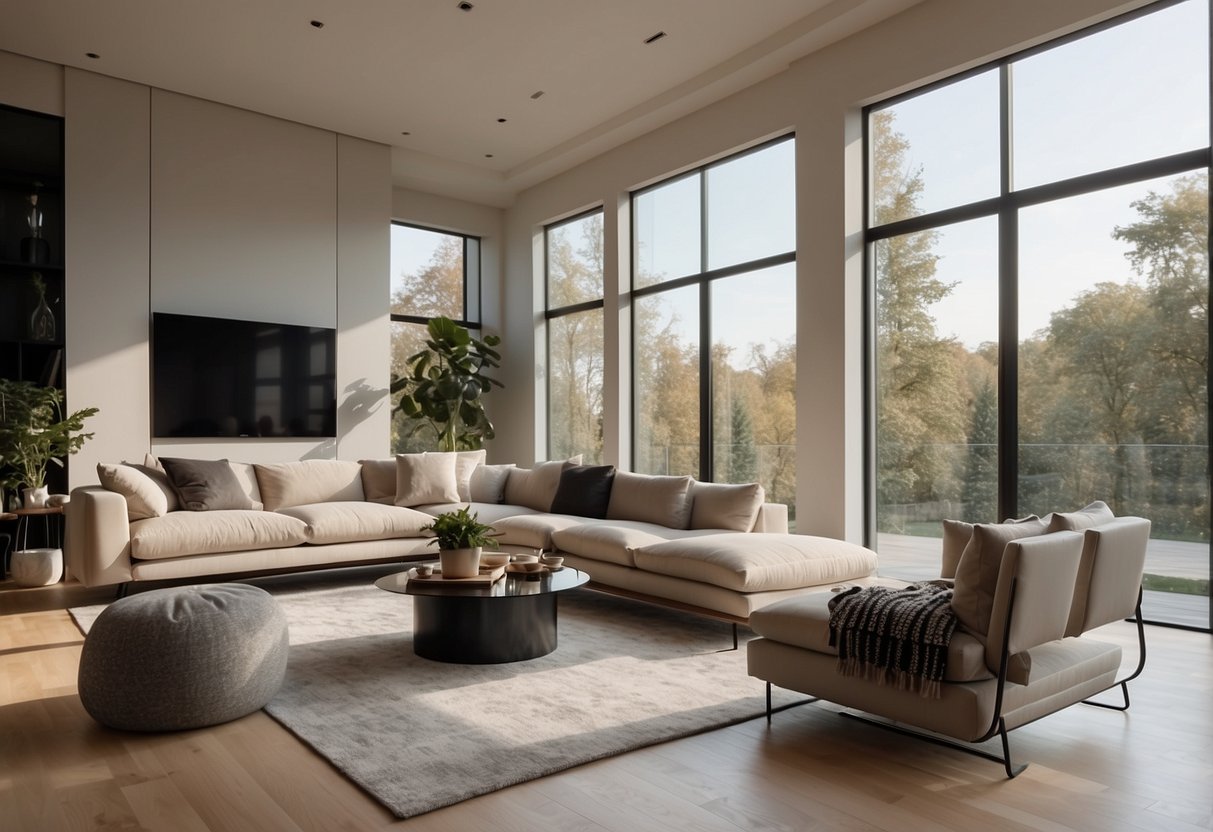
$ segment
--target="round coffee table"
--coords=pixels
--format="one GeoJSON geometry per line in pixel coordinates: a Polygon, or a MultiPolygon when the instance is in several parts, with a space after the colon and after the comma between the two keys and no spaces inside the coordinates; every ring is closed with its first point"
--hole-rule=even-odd
{"type": "Polygon", "coordinates": [[[545,571],[533,576],[510,573],[492,585],[474,584],[445,584],[439,581],[409,581],[411,570],[386,576],[376,581],[374,586],[391,592],[413,596],[414,616],[413,650],[417,656],[437,661],[466,664],[489,664],[521,661],[549,654],[557,647],[557,593],[588,584],[589,574],[566,566],[554,572],[545,571]]]}

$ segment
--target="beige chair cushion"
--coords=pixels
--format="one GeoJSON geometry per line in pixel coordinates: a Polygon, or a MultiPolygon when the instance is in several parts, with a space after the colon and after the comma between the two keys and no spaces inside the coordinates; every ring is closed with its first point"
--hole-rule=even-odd
{"type": "Polygon", "coordinates": [[[318,459],[279,463],[253,465],[266,510],[273,511],[294,506],[337,501],[360,501],[364,499],[362,480],[362,467],[358,462],[330,459],[318,459]]]}
{"type": "Polygon", "coordinates": [[[1095,501],[1078,511],[1066,513],[1055,512],[1051,515],[1047,530],[1049,533],[1060,531],[1080,531],[1110,522],[1116,518],[1109,507],[1104,501],[1095,501]]]}
{"type": "Polygon", "coordinates": [[[737,484],[726,484],[693,482],[690,496],[692,503],[690,529],[723,529],[746,532],[752,529],[760,508],[765,499],[765,491],[759,483],[737,484]]]}
{"type": "Polygon", "coordinates": [[[942,523],[943,533],[940,577],[946,579],[954,578],[962,555],[972,536],[973,524],[967,522],[944,519],[942,523]]]}
{"type": "Polygon", "coordinates": [[[366,501],[378,504],[389,505],[395,505],[397,470],[395,457],[386,459],[365,459],[358,461],[362,468],[361,474],[364,496],[366,501]]]}
{"type": "MultiPolygon", "coordinates": [[[[810,592],[803,595],[774,603],[752,613],[748,625],[757,633],[766,638],[821,653],[837,656],[837,648],[829,644],[829,601],[835,594],[831,592],[810,592]]],[[[950,641],[944,679],[949,682],[966,682],[990,679],[994,676],[986,666],[984,645],[970,634],[957,630],[950,641]]]]}
{"type": "Polygon", "coordinates": [[[709,530],[675,530],[661,525],[636,521],[615,521],[586,521],[581,525],[553,531],[551,537],[554,546],[561,551],[599,561],[635,567],[634,552],[641,547],[671,540],[698,537],[717,533],[709,530]]]}
{"type": "Polygon", "coordinates": [[[163,516],[178,506],[175,492],[163,472],[142,466],[126,463],[116,464],[98,463],[97,472],[100,483],[105,489],[122,495],[126,501],[128,521],[132,521],[163,516]]]}
{"type": "Polygon", "coordinates": [[[693,481],[689,476],[679,477],[646,475],[620,471],[616,473],[607,512],[607,519],[649,522],[675,529],[686,529],[690,523],[691,515],[690,489],[693,481]]]}
{"type": "Polygon", "coordinates": [[[582,459],[581,454],[564,461],[552,461],[537,463],[531,469],[513,468],[509,470],[504,492],[504,503],[522,506],[545,512],[549,511],[558,486],[561,472],[566,464],[579,465],[582,459]]]}
{"type": "Polygon", "coordinates": [[[213,510],[205,512],[176,511],[163,516],[136,521],[130,525],[130,549],[132,558],[139,559],[173,558],[187,555],[287,547],[303,544],[307,538],[306,525],[299,519],[274,512],[243,510],[213,510]]]}
{"type": "Polygon", "coordinates": [[[1127,516],[1085,530],[1083,548],[1066,635],[1075,636],[1102,625],[1134,616],[1142,580],[1151,526],[1150,521],[1143,518],[1127,516]]]}
{"type": "Polygon", "coordinates": [[[473,470],[469,483],[469,498],[471,502],[486,503],[503,503],[506,485],[511,469],[516,467],[513,463],[496,465],[479,465],[473,470]]]}
{"type": "Polygon", "coordinates": [[[409,508],[366,502],[327,502],[280,509],[278,513],[296,518],[306,524],[308,544],[323,544],[429,536],[420,530],[435,519],[427,514],[409,508]]]}
{"type": "Polygon", "coordinates": [[[460,500],[457,482],[455,453],[416,453],[412,454],[400,454],[396,455],[397,475],[395,505],[411,507],[427,504],[456,502],[460,500]]]}
{"type": "Polygon", "coordinates": [[[1029,518],[1022,522],[974,525],[971,538],[963,552],[956,570],[952,607],[960,622],[972,632],[984,638],[989,631],[991,612],[1004,550],[1010,541],[1045,534],[1046,524],[1038,518],[1029,518]]]}
{"type": "Polygon", "coordinates": [[[741,592],[777,591],[833,583],[867,576],[876,568],[877,560],[875,553],[863,547],[844,541],[820,537],[758,533],[726,533],[672,541],[640,547],[634,553],[635,565],[643,570],[706,583],[741,592]]]}
{"type": "Polygon", "coordinates": [[[537,513],[526,515],[517,515],[500,519],[492,523],[495,532],[499,534],[498,543],[502,545],[511,545],[529,548],[550,550],[554,548],[552,535],[555,531],[580,525],[586,523],[586,518],[570,515],[537,513]]]}

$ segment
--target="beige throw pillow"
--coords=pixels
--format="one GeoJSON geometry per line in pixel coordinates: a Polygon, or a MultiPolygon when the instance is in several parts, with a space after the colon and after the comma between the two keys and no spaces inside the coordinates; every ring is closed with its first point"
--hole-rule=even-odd
{"type": "MultiPolygon", "coordinates": [[[[164,482],[167,492],[146,472],[154,469],[139,470],[143,467],[126,463],[116,464],[98,463],[97,472],[100,483],[106,489],[122,495],[126,500],[128,520],[133,521],[163,516],[170,510],[169,505],[168,494],[172,494],[176,504],[176,497],[165,477],[164,482]]],[[[162,477],[162,472],[157,472],[162,477]]]]}
{"type": "Polygon", "coordinates": [[[472,451],[456,452],[456,476],[459,499],[464,502],[472,501],[470,482],[475,469],[484,464],[487,456],[486,450],[482,449],[472,451]]]}
{"type": "Polygon", "coordinates": [[[961,556],[956,572],[952,607],[959,621],[971,632],[984,638],[988,632],[1003,553],[1008,542],[1022,538],[1046,534],[1046,524],[1037,517],[1012,523],[974,525],[972,536],[961,556]]]}
{"type": "Polygon", "coordinates": [[[628,472],[616,472],[606,519],[632,520],[652,523],[675,529],[686,529],[690,523],[691,513],[690,489],[693,481],[690,476],[679,477],[636,474],[628,472]]]}
{"type": "Polygon", "coordinates": [[[387,459],[364,459],[358,461],[362,467],[361,476],[365,500],[377,504],[394,505],[396,492],[397,464],[394,457],[387,459]]]}
{"type": "Polygon", "coordinates": [[[958,565],[964,550],[973,535],[973,524],[961,521],[944,519],[942,523],[943,533],[940,577],[947,579],[955,578],[958,565]]]}
{"type": "Polygon", "coordinates": [[[511,470],[517,466],[512,464],[480,465],[475,468],[470,478],[469,485],[470,501],[474,502],[499,504],[504,498],[506,484],[511,470]]]}
{"type": "Polygon", "coordinates": [[[1109,506],[1104,501],[1096,501],[1075,512],[1065,513],[1056,512],[1052,514],[1048,528],[1049,533],[1059,531],[1080,531],[1112,521],[1115,517],[1109,506]]]}
{"type": "Polygon", "coordinates": [[[409,507],[440,503],[457,503],[460,499],[457,484],[456,455],[452,453],[414,453],[396,455],[397,477],[395,505],[409,507]]]}
{"type": "Polygon", "coordinates": [[[759,483],[737,484],[725,484],[694,482],[691,489],[691,529],[725,529],[748,533],[752,528],[765,496],[764,488],[759,483]]]}
{"type": "Polygon", "coordinates": [[[536,463],[531,469],[513,468],[509,472],[503,497],[505,504],[523,506],[545,512],[549,511],[559,484],[560,475],[565,465],[581,465],[582,456],[578,455],[564,461],[551,461],[536,463]]]}

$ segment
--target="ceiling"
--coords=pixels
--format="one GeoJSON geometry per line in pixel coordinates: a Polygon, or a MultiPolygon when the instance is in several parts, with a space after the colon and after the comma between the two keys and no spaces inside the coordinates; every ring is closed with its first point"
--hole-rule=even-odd
{"type": "Polygon", "coordinates": [[[219,102],[391,145],[394,184],[500,206],[508,205],[517,192],[784,69],[792,61],[908,7],[921,0],[469,0],[207,0],[201,3],[154,0],[1,0],[0,49],[219,102]]]}

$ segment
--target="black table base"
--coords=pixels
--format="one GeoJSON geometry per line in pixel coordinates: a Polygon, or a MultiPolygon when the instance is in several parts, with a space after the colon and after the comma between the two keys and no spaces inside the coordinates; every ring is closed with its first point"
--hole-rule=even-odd
{"type": "Polygon", "coordinates": [[[468,664],[491,664],[521,661],[547,655],[557,648],[557,597],[554,593],[509,597],[486,597],[455,595],[414,595],[414,653],[421,657],[442,662],[468,664]]]}

